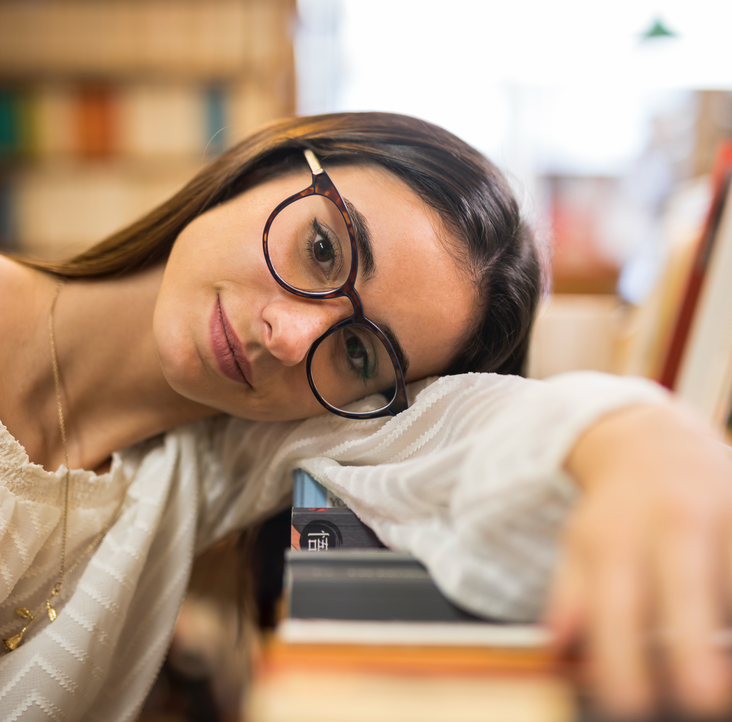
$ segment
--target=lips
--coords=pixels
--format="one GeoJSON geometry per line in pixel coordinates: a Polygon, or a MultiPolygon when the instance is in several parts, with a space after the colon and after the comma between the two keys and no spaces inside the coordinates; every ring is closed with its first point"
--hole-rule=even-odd
{"type": "Polygon", "coordinates": [[[245,356],[240,342],[224,311],[218,296],[210,318],[210,334],[212,350],[221,371],[226,377],[234,381],[245,384],[250,387],[252,375],[251,367],[245,356]]]}

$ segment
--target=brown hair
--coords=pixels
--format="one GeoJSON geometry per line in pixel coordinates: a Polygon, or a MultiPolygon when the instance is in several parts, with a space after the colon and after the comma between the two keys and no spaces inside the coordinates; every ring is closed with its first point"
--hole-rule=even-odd
{"type": "Polygon", "coordinates": [[[103,277],[131,273],[167,258],[176,237],[192,220],[214,206],[302,161],[300,149],[311,148],[324,164],[369,163],[380,165],[406,182],[439,215],[450,238],[446,239],[449,250],[458,257],[479,294],[480,310],[474,326],[445,373],[481,372],[522,373],[525,365],[530,332],[541,291],[541,269],[532,234],[521,218],[517,203],[503,175],[481,153],[442,128],[412,117],[385,113],[341,113],[328,115],[290,118],[271,123],[233,147],[201,171],[172,198],[136,222],[65,262],[23,261],[37,268],[67,277],[103,277]]]}

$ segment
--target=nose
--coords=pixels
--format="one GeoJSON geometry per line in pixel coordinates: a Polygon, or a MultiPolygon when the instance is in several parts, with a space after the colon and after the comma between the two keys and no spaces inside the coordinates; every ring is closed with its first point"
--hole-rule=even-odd
{"type": "Polygon", "coordinates": [[[352,313],[351,305],[347,298],[341,298],[325,300],[312,300],[293,296],[273,299],[264,309],[262,316],[264,323],[264,345],[271,354],[286,366],[295,366],[303,361],[313,343],[332,326],[352,313]]]}

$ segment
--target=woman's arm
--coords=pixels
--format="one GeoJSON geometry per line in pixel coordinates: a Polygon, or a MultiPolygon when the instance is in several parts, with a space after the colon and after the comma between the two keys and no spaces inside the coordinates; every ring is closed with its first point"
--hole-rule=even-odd
{"type": "Polygon", "coordinates": [[[485,374],[446,377],[424,387],[407,411],[390,420],[355,422],[327,415],[288,425],[268,425],[222,419],[205,467],[211,480],[201,524],[201,537],[210,540],[271,508],[287,493],[290,468],[301,465],[334,491],[392,548],[411,551],[427,565],[440,588],[456,602],[477,613],[510,621],[536,620],[545,608],[553,570],[560,569],[549,606],[549,619],[564,643],[583,635],[590,640],[598,693],[609,709],[628,712],[649,706],[654,698],[648,655],[657,626],[673,627],[676,640],[664,657],[673,664],[673,683],[687,708],[722,706],[729,688],[725,659],[706,646],[710,633],[724,625],[725,583],[732,587],[732,561],[724,558],[732,506],[732,472],[726,449],[677,407],[668,393],[648,381],[577,372],[543,382],[485,374]]]}
{"type": "Polygon", "coordinates": [[[565,466],[585,491],[565,526],[563,552],[548,609],[548,620],[563,647],[581,639],[585,643],[591,685],[603,709],[617,717],[635,719],[666,701],[689,713],[706,716],[728,711],[732,700],[732,657],[714,641],[729,623],[732,582],[732,453],[685,410],[669,407],[639,406],[613,412],[593,424],[577,441],[567,459],[565,466]]]}

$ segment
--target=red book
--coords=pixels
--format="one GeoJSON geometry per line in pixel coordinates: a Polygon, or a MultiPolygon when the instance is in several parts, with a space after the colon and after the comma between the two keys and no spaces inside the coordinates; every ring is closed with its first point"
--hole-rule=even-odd
{"type": "Polygon", "coordinates": [[[728,180],[732,172],[732,141],[724,140],[718,149],[712,174],[713,197],[696,250],[685,289],[666,353],[659,381],[663,386],[674,390],[685,347],[694,316],[720,220],[727,192],[728,180]]]}
{"type": "Polygon", "coordinates": [[[107,157],[114,154],[117,148],[117,123],[116,104],[112,88],[104,86],[85,86],[80,89],[78,97],[77,114],[78,150],[80,155],[87,157],[107,157]]]}

